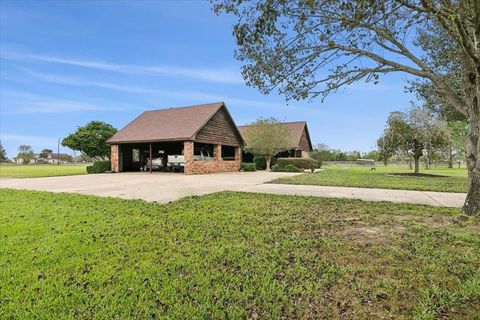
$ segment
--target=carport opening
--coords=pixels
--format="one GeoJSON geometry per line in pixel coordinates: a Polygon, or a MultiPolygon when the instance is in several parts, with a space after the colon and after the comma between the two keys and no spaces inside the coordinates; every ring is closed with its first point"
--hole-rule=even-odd
{"type": "MultiPolygon", "coordinates": [[[[183,142],[173,142],[169,143],[151,143],[152,161],[152,171],[169,172],[181,172],[183,168],[184,157],[183,156],[183,142]]],[[[120,159],[119,168],[121,172],[133,172],[150,171],[150,143],[143,143],[141,144],[124,144],[119,146],[119,161],[120,159]]]]}

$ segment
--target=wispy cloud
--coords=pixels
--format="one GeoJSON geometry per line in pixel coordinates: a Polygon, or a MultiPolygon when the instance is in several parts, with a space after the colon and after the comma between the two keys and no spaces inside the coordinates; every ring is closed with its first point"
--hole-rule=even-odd
{"type": "Polygon", "coordinates": [[[49,137],[34,135],[13,134],[9,133],[0,133],[0,139],[3,143],[5,141],[12,142],[25,143],[29,144],[42,145],[42,144],[47,145],[55,145],[57,141],[58,140],[54,137],[49,137]]]}
{"type": "Polygon", "coordinates": [[[76,100],[55,98],[20,92],[4,91],[2,93],[2,114],[24,114],[47,113],[63,113],[89,111],[124,111],[125,107],[108,105],[103,103],[88,103],[76,100]]]}
{"type": "Polygon", "coordinates": [[[111,72],[133,74],[154,75],[182,77],[205,80],[213,82],[232,84],[242,84],[243,80],[239,72],[235,70],[203,67],[199,68],[164,65],[147,65],[119,64],[96,60],[91,60],[67,58],[51,55],[45,55],[19,52],[3,48],[1,57],[8,60],[31,61],[69,65],[111,72]]]}
{"type": "MultiPolygon", "coordinates": [[[[108,89],[123,92],[141,93],[150,95],[153,97],[166,98],[164,97],[175,98],[184,100],[209,102],[214,101],[224,101],[230,106],[239,106],[249,108],[254,108],[271,109],[280,108],[286,104],[283,102],[273,102],[251,99],[247,99],[229,96],[221,95],[189,90],[166,90],[119,84],[110,82],[98,81],[76,77],[69,77],[36,72],[26,69],[21,69],[25,72],[39,80],[58,84],[62,85],[96,87],[108,89]]],[[[301,107],[295,106],[296,109],[301,107]]]]}

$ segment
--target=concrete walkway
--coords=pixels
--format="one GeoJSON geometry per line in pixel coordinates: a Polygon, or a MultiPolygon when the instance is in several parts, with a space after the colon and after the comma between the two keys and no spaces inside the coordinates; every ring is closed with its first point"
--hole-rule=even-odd
{"type": "Polygon", "coordinates": [[[43,191],[76,193],[109,197],[107,196],[129,199],[142,199],[148,201],[167,202],[194,195],[202,195],[221,191],[243,189],[247,190],[254,186],[274,179],[296,175],[295,173],[268,172],[237,172],[201,175],[186,175],[178,173],[171,173],[155,172],[151,174],[146,172],[127,172],[115,174],[98,174],[52,177],[15,179],[0,179],[0,188],[22,189],[43,191]]]}
{"type": "Polygon", "coordinates": [[[420,191],[399,190],[385,189],[375,189],[347,187],[322,186],[302,185],[270,184],[260,184],[248,189],[238,190],[239,191],[291,195],[327,197],[340,198],[359,199],[369,201],[386,201],[402,203],[424,204],[433,206],[452,207],[462,208],[466,195],[465,193],[450,193],[442,192],[420,191]]]}
{"type": "Polygon", "coordinates": [[[6,188],[58,192],[66,192],[102,196],[107,196],[131,199],[142,199],[148,201],[167,202],[179,199],[187,196],[200,195],[223,191],[236,191],[294,195],[345,198],[372,201],[385,201],[422,204],[449,207],[462,207],[466,194],[462,193],[454,193],[358,188],[302,185],[270,184],[264,183],[282,177],[296,175],[295,173],[259,172],[242,172],[202,175],[188,175],[169,173],[155,173],[151,174],[139,172],[135,173],[103,174],[72,176],[19,179],[0,179],[0,188],[6,188]]]}

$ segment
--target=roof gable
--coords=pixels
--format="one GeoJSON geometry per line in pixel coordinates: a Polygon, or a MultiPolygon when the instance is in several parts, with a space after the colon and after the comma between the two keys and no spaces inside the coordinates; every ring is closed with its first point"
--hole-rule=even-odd
{"type": "MultiPolygon", "coordinates": [[[[306,151],[312,151],[312,146],[306,122],[304,120],[299,122],[285,122],[280,124],[286,126],[290,129],[291,133],[291,139],[290,143],[292,148],[294,148],[306,151]],[[307,147],[307,143],[309,149],[305,150],[307,147]],[[305,139],[307,140],[305,144],[305,139]]],[[[239,131],[243,135],[248,128],[249,124],[244,126],[238,126],[239,131]]]]}
{"type": "Polygon", "coordinates": [[[187,107],[163,109],[144,112],[109,139],[106,142],[110,144],[120,143],[143,142],[166,141],[178,141],[193,140],[196,134],[215,114],[220,108],[225,106],[222,102],[208,104],[191,106],[187,107]]]}
{"type": "Polygon", "coordinates": [[[231,146],[244,146],[244,140],[228,110],[224,104],[198,131],[195,135],[194,141],[209,143],[226,145],[231,146]]]}

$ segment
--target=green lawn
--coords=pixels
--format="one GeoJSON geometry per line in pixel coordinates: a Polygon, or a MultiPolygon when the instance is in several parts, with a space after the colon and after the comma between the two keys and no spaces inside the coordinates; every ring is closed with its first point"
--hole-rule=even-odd
{"type": "Polygon", "coordinates": [[[461,215],[460,210],[414,205],[320,198],[250,194],[228,192],[189,198],[163,205],[141,201],[2,189],[0,196],[0,319],[7,319],[140,319],[157,318],[180,319],[257,319],[355,318],[412,319],[480,319],[480,222],[461,215]]]}
{"type": "Polygon", "coordinates": [[[41,177],[56,176],[77,175],[86,174],[86,165],[52,165],[54,164],[46,165],[6,165],[2,164],[0,167],[0,178],[26,178],[41,177]]]}
{"type": "Polygon", "coordinates": [[[421,190],[426,191],[459,192],[467,192],[467,170],[464,168],[440,168],[427,170],[423,170],[419,173],[438,175],[445,177],[423,177],[401,176],[392,176],[392,174],[401,173],[409,173],[413,172],[406,167],[393,166],[389,167],[376,167],[376,171],[371,171],[370,167],[350,166],[343,167],[333,166],[327,166],[321,171],[314,174],[304,174],[291,177],[281,178],[270,182],[274,183],[308,185],[336,186],[389,189],[421,190]]]}

